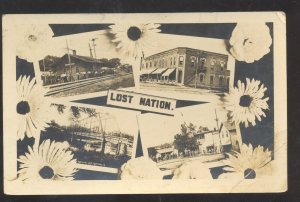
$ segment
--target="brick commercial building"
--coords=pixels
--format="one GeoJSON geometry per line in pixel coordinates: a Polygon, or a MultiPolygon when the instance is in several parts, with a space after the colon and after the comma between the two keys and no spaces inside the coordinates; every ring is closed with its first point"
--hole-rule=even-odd
{"type": "Polygon", "coordinates": [[[227,68],[228,57],[227,55],[210,52],[184,47],[178,47],[173,49],[158,53],[147,57],[142,60],[140,78],[141,82],[147,82],[168,83],[188,86],[202,88],[224,90],[228,90],[229,84],[230,72],[227,68]]]}

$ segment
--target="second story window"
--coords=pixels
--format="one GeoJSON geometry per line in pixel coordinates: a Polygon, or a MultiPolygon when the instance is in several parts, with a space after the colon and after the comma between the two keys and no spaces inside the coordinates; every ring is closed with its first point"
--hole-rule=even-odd
{"type": "Polygon", "coordinates": [[[216,61],[215,59],[211,59],[210,63],[211,65],[215,65],[216,61]]]}
{"type": "Polygon", "coordinates": [[[195,62],[196,58],[192,56],[191,59],[191,66],[194,67],[195,67],[195,62]]]}
{"type": "Polygon", "coordinates": [[[225,66],[225,62],[224,61],[220,61],[220,66],[223,67],[225,66]]]}
{"type": "Polygon", "coordinates": [[[181,55],[179,58],[179,65],[183,65],[184,59],[183,55],[182,57],[181,55]]]}
{"type": "Polygon", "coordinates": [[[148,68],[148,63],[146,63],[146,68],[148,68]]]}

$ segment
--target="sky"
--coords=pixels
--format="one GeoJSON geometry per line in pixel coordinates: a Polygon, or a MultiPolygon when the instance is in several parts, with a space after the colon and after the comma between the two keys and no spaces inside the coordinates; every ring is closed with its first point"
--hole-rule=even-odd
{"type": "MultiPolygon", "coordinates": [[[[96,112],[100,113],[103,127],[104,131],[109,132],[113,132],[118,131],[126,133],[132,135],[136,135],[138,130],[136,112],[127,110],[108,108],[103,107],[99,107],[95,109],[98,111],[96,112]]],[[[52,113],[51,117],[53,117],[53,120],[60,125],[65,126],[69,126],[73,124],[74,123],[71,118],[72,116],[69,106],[64,110],[64,113],[59,113],[55,107],[51,107],[51,113],[52,113]]],[[[79,120],[83,120],[80,122],[89,126],[90,122],[91,121],[86,121],[89,116],[89,115],[85,113],[81,113],[79,120]]],[[[97,118],[93,118],[92,121],[94,126],[100,126],[100,123],[98,117],[97,118]]]]}
{"type": "MultiPolygon", "coordinates": [[[[110,38],[107,36],[106,31],[102,30],[103,31],[96,31],[77,34],[69,35],[65,36],[55,37],[51,39],[47,43],[46,47],[43,51],[45,52],[44,55],[52,55],[60,57],[67,53],[66,44],[66,40],[70,49],[75,50],[78,55],[86,56],[90,56],[89,43],[92,45],[91,39],[96,38],[95,42],[96,46],[96,55],[98,59],[102,58],[106,58],[111,59],[111,58],[120,57],[116,49],[116,44],[112,43],[110,38]]],[[[186,47],[215,52],[219,53],[228,54],[227,49],[226,51],[225,41],[221,39],[206,38],[200,37],[183,36],[166,34],[158,34],[154,44],[157,45],[153,47],[145,49],[144,52],[145,57],[157,53],[178,47],[186,47]]],[[[233,60],[230,56],[228,64],[228,70],[234,70],[233,60]]]]}
{"type": "Polygon", "coordinates": [[[174,117],[169,116],[165,116],[153,114],[147,114],[140,117],[139,122],[141,126],[142,141],[145,147],[150,147],[160,145],[166,143],[172,142],[174,139],[174,135],[180,132],[181,124],[185,122],[187,124],[192,123],[198,127],[200,126],[207,127],[211,129],[217,128],[216,121],[215,109],[217,110],[217,114],[219,121],[219,127],[222,122],[227,120],[226,110],[223,110],[214,103],[207,103],[188,107],[180,108],[176,111],[178,111],[174,117]]]}
{"type": "MultiPolygon", "coordinates": [[[[96,55],[98,59],[105,58],[111,59],[112,58],[118,57],[118,54],[113,43],[111,43],[109,38],[105,35],[103,31],[97,31],[95,32],[91,32],[79,34],[69,35],[65,36],[55,37],[51,39],[47,43],[47,47],[43,50],[45,55],[51,55],[60,57],[67,53],[67,42],[70,50],[76,50],[76,55],[86,56],[90,56],[89,43],[90,43],[94,55],[91,39],[96,38],[95,42],[96,46],[96,55]]],[[[69,52],[72,53],[72,51],[69,52]]]]}

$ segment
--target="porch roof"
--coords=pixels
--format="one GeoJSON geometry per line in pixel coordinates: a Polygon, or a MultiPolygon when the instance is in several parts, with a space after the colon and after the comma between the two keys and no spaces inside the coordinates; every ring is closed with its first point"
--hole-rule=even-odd
{"type": "Polygon", "coordinates": [[[175,68],[170,68],[172,69],[166,69],[168,70],[164,72],[162,76],[168,76],[173,72],[175,71],[175,68]]]}

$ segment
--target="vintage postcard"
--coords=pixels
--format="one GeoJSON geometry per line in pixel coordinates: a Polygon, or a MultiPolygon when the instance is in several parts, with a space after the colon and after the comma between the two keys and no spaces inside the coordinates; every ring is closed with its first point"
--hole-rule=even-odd
{"type": "Polygon", "coordinates": [[[155,13],[122,14],[28,14],[3,16],[3,90],[4,192],[11,195],[92,194],[158,194],[181,193],[237,193],[282,192],[287,191],[287,125],[286,58],[286,27],[285,14],[280,12],[222,13],[155,13]]]}

